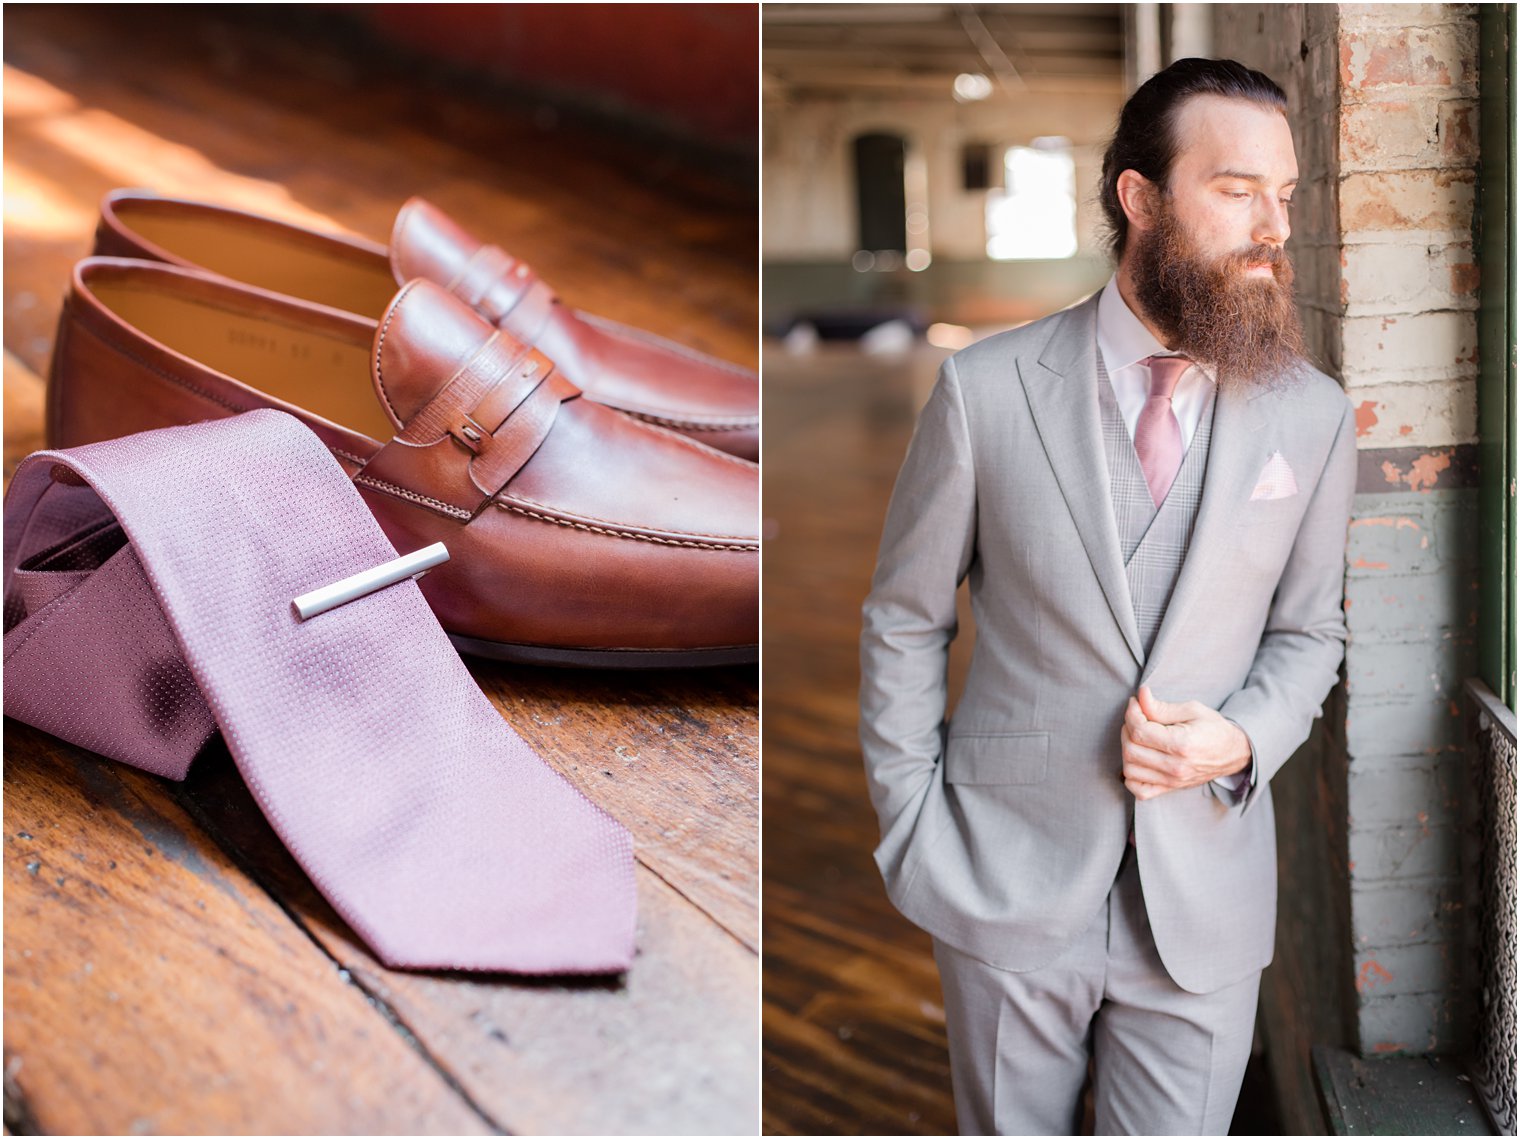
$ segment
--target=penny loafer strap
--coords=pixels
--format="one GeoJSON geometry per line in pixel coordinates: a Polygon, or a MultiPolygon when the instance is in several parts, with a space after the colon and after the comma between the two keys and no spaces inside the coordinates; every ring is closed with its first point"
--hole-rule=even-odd
{"type": "Polygon", "coordinates": [[[526,344],[537,344],[559,301],[559,295],[523,262],[496,245],[482,245],[448,285],[448,290],[494,324],[498,325],[526,344]]]}
{"type": "Polygon", "coordinates": [[[551,318],[559,297],[527,264],[494,245],[483,245],[473,254],[457,276],[447,286],[452,293],[484,315],[490,322],[508,331],[519,340],[529,345],[536,343],[551,318]]]}
{"type": "Polygon", "coordinates": [[[466,520],[474,517],[521,470],[549,434],[562,403],[580,395],[580,389],[555,370],[554,363],[537,350],[525,350],[511,338],[498,333],[489,338],[428,403],[363,468],[357,481],[394,493],[398,491],[427,508],[466,520]]]}
{"type": "Polygon", "coordinates": [[[537,287],[544,288],[538,276],[526,262],[512,256],[498,246],[487,244],[478,248],[447,286],[448,290],[496,324],[502,321],[537,287]]]}

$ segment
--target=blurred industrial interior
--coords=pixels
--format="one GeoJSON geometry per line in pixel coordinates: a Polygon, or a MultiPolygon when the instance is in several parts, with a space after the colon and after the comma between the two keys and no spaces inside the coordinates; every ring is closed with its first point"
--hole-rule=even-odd
{"type": "MultiPolygon", "coordinates": [[[[1266,72],[1285,88],[1302,177],[1290,240],[1306,337],[1316,364],[1342,382],[1357,409],[1359,474],[1347,569],[1349,648],[1344,676],[1302,752],[1276,777],[1280,890],[1277,958],[1264,977],[1256,1038],[1233,1133],[1514,1133],[1514,454],[1514,9],[1512,5],[907,4],[765,4],[762,19],[762,250],[765,414],[763,1107],[767,1134],[945,1134],[955,1129],[940,991],[927,937],[891,909],[870,855],[878,837],[856,742],[857,638],[885,506],[917,414],[945,356],[976,339],[1063,308],[1103,286],[1112,271],[1100,248],[1096,196],[1100,160],[1125,98],[1148,76],[1178,57],[1229,56],[1266,72]]],[[[971,656],[971,613],[965,604],[950,661],[952,702],[971,656]]]]}

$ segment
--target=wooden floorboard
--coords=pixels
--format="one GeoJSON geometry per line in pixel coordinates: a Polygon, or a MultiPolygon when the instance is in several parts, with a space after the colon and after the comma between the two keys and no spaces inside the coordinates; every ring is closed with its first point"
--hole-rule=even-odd
{"type": "MultiPolygon", "coordinates": [[[[764,1131],[769,1134],[941,1134],[954,1132],[941,995],[928,937],[898,915],[888,901],[871,855],[879,834],[867,794],[856,733],[859,614],[869,583],[886,502],[917,412],[944,353],[926,349],[898,359],[868,358],[851,349],[826,345],[815,356],[791,357],[778,349],[766,352],[764,779],[764,1131]]],[[[952,654],[952,684],[957,690],[969,659],[970,635],[958,640],[952,654]]]]}
{"type": "Polygon", "coordinates": [[[493,1128],[387,1021],[291,917],[184,813],[164,780],[105,761],[20,724],[7,724],[4,790],[5,1032],[7,1116],[21,1115],[49,1134],[174,1134],[215,1129],[241,1133],[487,1133],[493,1128]]]}
{"type": "MultiPolygon", "coordinates": [[[[154,1131],[747,1133],[758,1120],[758,684],[754,668],[627,675],[530,669],[470,660],[472,674],[506,719],[558,770],[633,831],[639,863],[639,958],[624,980],[573,982],[395,972],[381,968],[319,896],[269,830],[219,744],[211,747],[182,786],[123,769],[6,722],[6,1117],[8,1130],[154,1131]],[[96,867],[149,816],[197,861],[187,868],[144,840],[132,880],[154,883],[157,909],[96,867]],[[69,890],[89,902],[87,923],[69,890]]],[[[569,303],[752,367],[756,362],[757,214],[752,176],[658,137],[559,113],[539,102],[411,70],[399,54],[333,36],[343,18],[331,12],[39,7],[7,9],[5,47],[5,474],[42,443],[41,414],[52,339],[71,264],[89,251],[99,197],[114,186],[146,186],[384,240],[401,202],[420,193],[532,265],[569,303]]]]}
{"type": "Polygon", "coordinates": [[[616,802],[618,817],[634,834],[638,859],[755,953],[759,949],[757,864],[759,763],[753,668],[656,673],[636,678],[612,672],[586,673],[569,683],[562,672],[472,661],[473,676],[523,737],[595,802],[616,802]]]}

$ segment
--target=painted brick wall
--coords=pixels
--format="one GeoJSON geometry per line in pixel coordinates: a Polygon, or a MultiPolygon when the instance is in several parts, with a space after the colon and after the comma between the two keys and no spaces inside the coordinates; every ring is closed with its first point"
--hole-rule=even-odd
{"type": "Polygon", "coordinates": [[[1343,378],[1359,409],[1359,435],[1365,448],[1439,448],[1476,441],[1476,341],[1477,275],[1471,240],[1477,145],[1477,26],[1474,5],[1344,5],[1340,7],[1342,299],[1344,303],[1343,378]]]}
{"type": "Polygon", "coordinates": [[[1477,30],[1475,5],[1231,5],[1215,10],[1215,51],[1265,70],[1287,90],[1302,176],[1293,216],[1292,243],[1309,346],[1323,368],[1341,380],[1358,411],[1359,478],[1348,554],[1346,679],[1310,745],[1280,776],[1279,841],[1283,882],[1278,958],[1263,984],[1263,1025],[1288,1036],[1289,1055],[1311,1043],[1358,1044],[1365,1054],[1451,1050],[1465,1043],[1460,825],[1464,781],[1458,712],[1461,681],[1475,671],[1477,270],[1471,244],[1476,160],[1477,30]],[[1329,982],[1298,959],[1335,968],[1329,982]],[[1295,890],[1313,899],[1317,914],[1296,903],[1295,890]]]}
{"type": "Polygon", "coordinates": [[[1465,784],[1459,710],[1461,684],[1476,668],[1475,470],[1478,273],[1472,250],[1477,101],[1477,26],[1475,5],[1339,5],[1339,219],[1341,231],[1341,377],[1357,409],[1360,478],[1348,553],[1346,699],[1348,843],[1358,1036],[1363,1053],[1451,1051],[1465,1044],[1463,897],[1459,840],[1465,784]]]}

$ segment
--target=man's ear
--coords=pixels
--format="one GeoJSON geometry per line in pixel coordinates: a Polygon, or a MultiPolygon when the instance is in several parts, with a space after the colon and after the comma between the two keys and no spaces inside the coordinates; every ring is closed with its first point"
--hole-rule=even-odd
{"type": "Polygon", "coordinates": [[[1158,190],[1155,184],[1133,169],[1125,169],[1118,177],[1116,184],[1117,197],[1131,228],[1142,230],[1150,228],[1158,190]]]}

